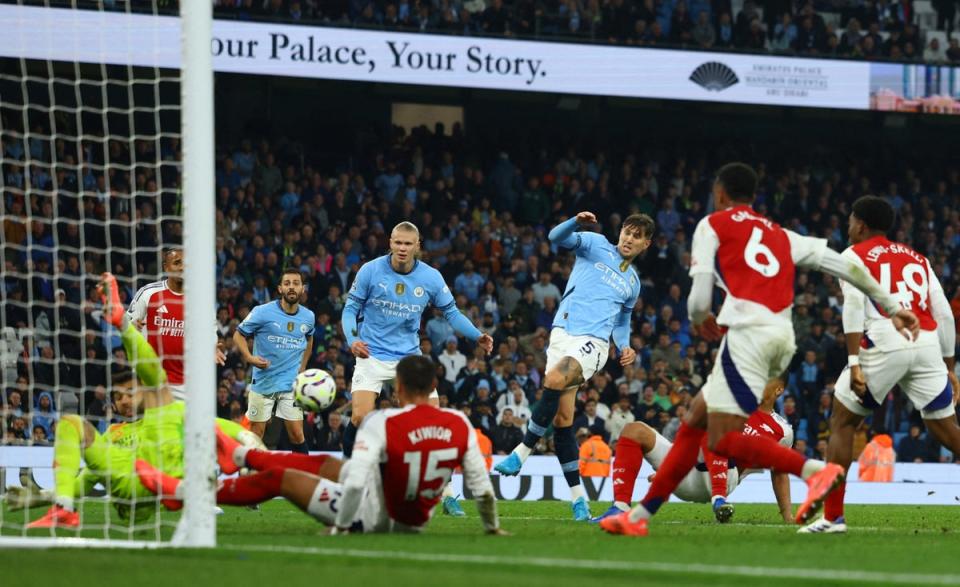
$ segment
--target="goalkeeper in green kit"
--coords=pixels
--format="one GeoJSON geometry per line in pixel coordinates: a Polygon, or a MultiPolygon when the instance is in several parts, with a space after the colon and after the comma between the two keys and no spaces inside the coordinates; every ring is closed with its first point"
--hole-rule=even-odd
{"type": "MultiPolygon", "coordinates": [[[[44,516],[28,525],[29,528],[80,527],[80,516],[75,510],[75,499],[87,493],[98,483],[104,486],[120,516],[125,519],[132,517],[139,522],[150,518],[156,510],[156,497],[141,484],[134,468],[135,461],[141,458],[169,476],[183,477],[183,438],[184,404],[174,399],[166,384],[166,376],[156,352],[134,325],[128,322],[119,300],[116,277],[105,272],[98,288],[104,303],[105,320],[119,329],[128,360],[135,368],[136,374],[126,368],[112,376],[112,393],[129,394],[132,399],[134,413],[143,415],[138,421],[112,425],[103,436],[88,422],[78,415],[64,416],[58,424],[54,448],[54,470],[55,488],[52,495],[31,488],[11,494],[13,507],[32,507],[54,502],[44,516]],[[81,456],[87,468],[81,469],[81,456]]],[[[259,445],[259,439],[236,423],[218,418],[215,423],[227,435],[244,444],[259,445]]]]}

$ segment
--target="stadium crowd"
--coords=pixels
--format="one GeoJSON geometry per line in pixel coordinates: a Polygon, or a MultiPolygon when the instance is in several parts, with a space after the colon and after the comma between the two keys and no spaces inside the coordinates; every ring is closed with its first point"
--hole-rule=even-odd
{"type": "Polygon", "coordinates": [[[930,30],[945,31],[946,35],[925,35],[911,0],[869,0],[847,3],[819,0],[778,0],[734,2],[722,0],[291,0],[214,0],[217,16],[244,19],[270,19],[451,34],[504,36],[523,38],[577,38],[622,45],[767,52],[855,58],[960,62],[960,44],[952,35],[956,14],[955,0],[933,1],[929,19],[923,17],[930,30]]]}
{"type": "MultiPolygon", "coordinates": [[[[434,130],[392,128],[329,166],[295,154],[290,142],[246,139],[218,147],[216,217],[217,328],[227,354],[227,365],[218,371],[217,415],[242,422],[249,369],[231,343],[232,332],[253,306],[274,299],[281,270],[287,265],[301,269],[308,285],[303,303],[317,314],[315,345],[308,365],[332,372],[343,394],[328,413],[309,416],[305,428],[311,449],[339,450],[353,362],[338,325],[345,297],[361,264],[387,252],[391,226],[409,219],[421,229],[422,259],[440,270],[464,311],[496,341],[490,357],[457,335],[439,313],[425,314],[421,351],[435,359],[442,404],[462,410],[492,441],[494,453],[507,453],[518,441],[539,395],[551,322],[573,262],[572,254],[552,247],[545,234],[558,221],[586,208],[596,213],[602,233],[615,242],[621,219],[631,212],[646,212],[657,221],[652,246],[638,262],[644,290],[632,318],[632,345],[638,352],[636,364],[622,368],[613,360],[580,389],[575,427],[581,440],[597,436],[612,446],[626,423],[640,419],[670,437],[713,366],[715,348],[691,333],[687,313],[689,250],[693,227],[711,208],[711,179],[720,154],[670,154],[615,145],[602,149],[574,143],[560,147],[547,141],[507,152],[439,126],[434,130]]],[[[125,302],[141,286],[158,278],[160,249],[181,242],[178,141],[89,144],[76,146],[6,133],[3,137],[3,334],[0,347],[6,384],[2,403],[3,443],[51,443],[59,414],[79,411],[101,428],[116,418],[108,391],[110,365],[126,360],[117,335],[103,320],[93,281],[106,268],[123,277],[125,302]],[[73,169],[75,162],[102,163],[106,156],[132,170],[111,172],[110,182],[90,164],[73,169]]],[[[878,168],[811,159],[786,166],[753,160],[762,178],[756,208],[795,231],[827,238],[836,251],[846,247],[846,220],[852,200],[867,192],[887,197],[899,212],[896,237],[929,256],[956,308],[960,306],[960,172],[956,169],[878,168]]],[[[831,277],[799,272],[794,319],[798,350],[779,411],[796,429],[796,450],[822,457],[829,432],[833,382],[845,365],[840,288],[831,277]]],[[[858,452],[874,432],[888,432],[905,447],[900,456],[923,461],[953,460],[923,435],[918,413],[896,392],[859,435],[858,452]]],[[[549,432],[540,452],[552,450],[549,432]]],[[[385,392],[381,407],[395,401],[385,392]]]]}
{"type": "MultiPolygon", "coordinates": [[[[960,39],[953,34],[957,18],[957,0],[918,2],[911,0],[859,0],[851,3],[832,0],[516,0],[213,0],[216,18],[269,21],[476,36],[575,40],[636,46],[790,54],[861,59],[960,63],[960,39]]],[[[179,9],[177,0],[133,0],[129,2],[82,0],[16,0],[23,3],[49,4],[101,10],[174,13],[179,9]]]]}

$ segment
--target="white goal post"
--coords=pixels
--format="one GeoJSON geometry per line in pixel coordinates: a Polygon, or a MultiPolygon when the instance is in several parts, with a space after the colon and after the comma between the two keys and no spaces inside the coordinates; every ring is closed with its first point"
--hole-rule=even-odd
{"type": "MultiPolygon", "coordinates": [[[[0,68],[0,215],[6,234],[19,235],[18,222],[27,231],[23,242],[0,242],[0,261],[5,263],[4,280],[0,302],[0,384],[0,547],[118,547],[122,548],[209,547],[216,546],[215,369],[215,212],[213,71],[211,54],[212,4],[209,0],[180,0],[180,18],[168,11],[176,3],[163,0],[107,2],[80,0],[2,0],[0,68]],[[139,242],[142,232],[163,235],[168,223],[177,224],[184,256],[184,345],[183,508],[179,516],[162,512],[158,501],[149,505],[154,514],[148,522],[123,520],[111,511],[111,499],[99,485],[88,498],[104,520],[80,512],[80,529],[26,530],[26,523],[39,517],[44,509],[10,511],[3,499],[6,485],[33,476],[23,465],[23,455],[43,454],[51,469],[37,473],[45,490],[51,486],[53,451],[43,432],[21,439],[23,422],[37,422],[41,394],[48,393],[56,403],[48,434],[54,436],[60,419],[73,414],[97,424],[90,402],[103,402],[103,387],[109,390],[109,370],[114,361],[109,343],[105,358],[94,348],[88,325],[100,319],[87,287],[97,276],[90,269],[113,271],[130,292],[149,282],[162,279],[161,258],[166,242],[139,242]],[[145,66],[142,56],[115,54],[138,43],[111,43],[88,28],[89,43],[77,37],[64,38],[54,52],[55,34],[39,38],[24,33],[32,28],[24,15],[36,16],[38,9],[86,23],[96,12],[122,13],[138,26],[129,35],[154,35],[135,50],[164,51],[148,64],[180,63],[180,70],[145,66]],[[176,60],[170,57],[176,49],[156,41],[167,37],[175,20],[182,40],[176,60]],[[88,364],[102,368],[108,383],[94,389],[87,376],[88,364]],[[74,277],[81,297],[74,299],[59,286],[74,277]],[[11,406],[7,390],[19,386],[21,406],[11,406]],[[76,340],[79,360],[60,356],[76,340]],[[41,241],[29,232],[35,224],[49,229],[41,241]],[[137,206],[155,207],[156,217],[144,218],[137,206]],[[80,315],[80,326],[62,317],[72,311],[80,315]],[[151,169],[145,182],[136,177],[139,167],[151,169]],[[38,265],[32,256],[40,250],[46,264],[38,265]],[[87,228],[106,241],[90,241],[87,228]],[[124,174],[130,185],[111,183],[124,174]],[[32,207],[43,206],[46,216],[37,216],[32,207]],[[137,149],[144,143],[149,156],[141,157],[137,149]],[[113,152],[114,143],[121,144],[122,158],[113,152]],[[56,60],[37,58],[38,53],[58,56],[56,60]],[[164,212],[173,197],[175,212],[164,212]],[[48,370],[53,378],[39,383],[48,370]],[[121,276],[120,265],[130,270],[121,276]]],[[[100,336],[109,342],[108,326],[100,336]]]]}

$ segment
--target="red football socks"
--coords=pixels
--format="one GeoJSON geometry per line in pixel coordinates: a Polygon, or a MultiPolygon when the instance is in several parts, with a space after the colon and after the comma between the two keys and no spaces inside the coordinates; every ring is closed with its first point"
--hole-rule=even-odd
{"type": "Polygon", "coordinates": [[[759,436],[747,435],[739,431],[732,431],[723,436],[713,451],[718,455],[736,460],[737,464],[749,468],[769,469],[784,472],[800,477],[807,458],[792,449],[787,448],[770,438],[759,436]]]}
{"type": "Polygon", "coordinates": [[[621,435],[616,444],[615,461],[613,471],[613,490],[615,502],[631,503],[636,480],[643,463],[643,451],[640,444],[621,435]]]}
{"type": "Polygon", "coordinates": [[[646,495],[641,502],[644,508],[651,514],[655,514],[659,507],[668,500],[670,496],[683,479],[696,464],[702,439],[707,431],[691,427],[684,423],[680,426],[672,447],[656,474],[646,495]]]}
{"type": "Polygon", "coordinates": [[[253,475],[228,479],[222,484],[216,495],[217,503],[227,505],[254,505],[281,495],[281,488],[284,470],[277,468],[272,468],[253,475]]]}
{"type": "Polygon", "coordinates": [[[262,471],[272,468],[286,468],[295,469],[316,475],[325,461],[330,457],[326,455],[310,455],[300,453],[277,451],[249,450],[244,459],[250,468],[262,471]]]}
{"type": "Polygon", "coordinates": [[[826,498],[824,506],[824,518],[829,521],[835,521],[844,515],[844,501],[846,482],[839,484],[826,498]]]}
{"type": "Polygon", "coordinates": [[[710,477],[711,487],[711,497],[726,497],[728,486],[728,460],[710,451],[707,446],[706,437],[700,446],[704,456],[704,462],[710,477]]]}

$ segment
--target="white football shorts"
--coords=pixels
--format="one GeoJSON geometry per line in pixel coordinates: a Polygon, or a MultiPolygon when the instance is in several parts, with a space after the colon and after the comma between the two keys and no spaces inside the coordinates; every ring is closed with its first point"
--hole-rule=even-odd
{"type": "MultiPolygon", "coordinates": [[[[938,344],[929,344],[930,341],[919,340],[916,347],[885,353],[875,347],[861,350],[859,354],[861,367],[867,386],[867,392],[862,400],[851,389],[849,368],[844,369],[837,381],[835,389],[835,398],[854,414],[868,416],[881,405],[891,389],[897,384],[922,415],[923,419],[936,420],[950,417],[955,413],[952,399],[953,391],[948,379],[947,367],[943,361],[938,344]]],[[[932,336],[936,341],[936,333],[922,332],[920,336],[926,338],[932,336]]]]}
{"type": "Polygon", "coordinates": [[[303,421],[303,410],[294,404],[293,393],[289,392],[280,394],[262,395],[254,391],[250,390],[248,394],[248,407],[246,415],[250,422],[268,422],[274,414],[281,419],[291,421],[303,421]]]}
{"type": "Polygon", "coordinates": [[[796,350],[792,326],[788,325],[748,325],[730,329],[724,337],[714,367],[702,389],[708,412],[731,414],[747,417],[757,409],[762,398],[764,389],[769,380],[782,374],[788,367],[796,350]]]}
{"type": "MultiPolygon", "coordinates": [[[[351,383],[351,392],[360,390],[365,391],[370,391],[379,395],[382,390],[384,383],[391,382],[396,378],[396,367],[400,360],[382,360],[372,357],[366,358],[357,358],[351,383]]],[[[434,390],[429,397],[434,400],[439,398],[438,391],[434,390]]]]}
{"type": "Polygon", "coordinates": [[[580,364],[584,380],[588,380],[605,365],[609,355],[609,341],[605,341],[589,335],[570,335],[563,328],[557,327],[551,330],[548,349],[546,349],[547,357],[546,371],[548,372],[565,357],[570,357],[574,359],[580,364]]]}

